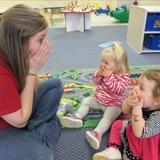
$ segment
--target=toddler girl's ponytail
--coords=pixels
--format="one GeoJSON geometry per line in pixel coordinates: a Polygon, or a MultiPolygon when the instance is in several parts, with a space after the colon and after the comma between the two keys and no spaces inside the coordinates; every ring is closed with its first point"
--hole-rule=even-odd
{"type": "Polygon", "coordinates": [[[113,43],[112,47],[113,51],[116,56],[117,66],[117,72],[120,73],[128,73],[129,71],[128,61],[128,57],[126,51],[117,43],[113,43]]]}

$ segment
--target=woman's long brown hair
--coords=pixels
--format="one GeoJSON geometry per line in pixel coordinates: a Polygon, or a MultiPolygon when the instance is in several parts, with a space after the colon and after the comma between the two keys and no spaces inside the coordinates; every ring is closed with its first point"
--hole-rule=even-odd
{"type": "Polygon", "coordinates": [[[20,5],[16,5],[4,12],[0,18],[0,53],[5,59],[7,64],[10,68],[17,79],[19,84],[19,92],[21,93],[25,85],[25,80],[28,73],[29,67],[29,66],[28,43],[29,39],[35,34],[43,30],[48,26],[46,21],[44,17],[36,11],[33,9],[22,4],[18,4],[20,5]]]}

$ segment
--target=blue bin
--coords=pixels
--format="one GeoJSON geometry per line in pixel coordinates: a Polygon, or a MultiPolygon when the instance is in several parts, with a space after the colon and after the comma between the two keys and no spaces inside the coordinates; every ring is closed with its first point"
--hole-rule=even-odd
{"type": "Polygon", "coordinates": [[[149,35],[145,35],[144,42],[144,46],[149,49],[156,50],[160,50],[160,35],[158,34],[147,34],[149,35]]]}
{"type": "Polygon", "coordinates": [[[160,31],[160,14],[158,13],[159,14],[153,13],[150,14],[149,13],[147,17],[145,31],[160,31]]]}

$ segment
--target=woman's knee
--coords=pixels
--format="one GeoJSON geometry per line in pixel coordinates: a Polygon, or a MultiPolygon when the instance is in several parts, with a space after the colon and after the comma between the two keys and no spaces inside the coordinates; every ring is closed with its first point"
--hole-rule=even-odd
{"type": "Polygon", "coordinates": [[[55,89],[56,87],[59,92],[61,96],[62,95],[64,91],[64,85],[62,81],[58,78],[55,78],[53,81],[53,84],[55,87],[55,89]]]}
{"type": "Polygon", "coordinates": [[[63,94],[64,89],[63,84],[61,80],[57,78],[53,78],[55,79],[52,79],[41,82],[40,86],[39,86],[35,96],[35,103],[41,99],[41,98],[47,94],[52,93],[49,95],[57,97],[58,99],[61,98],[61,97],[63,94]]]}
{"type": "Polygon", "coordinates": [[[63,91],[63,87],[64,89],[62,81],[58,78],[54,78],[54,79],[47,80],[42,82],[40,85],[39,89],[44,90],[48,91],[47,90],[58,88],[56,89],[59,89],[61,91],[63,91]]]}
{"type": "Polygon", "coordinates": [[[46,85],[52,87],[54,87],[63,86],[63,85],[62,81],[58,78],[54,78],[52,79],[46,80],[41,83],[42,87],[43,86],[45,85],[46,87],[46,85]]]}

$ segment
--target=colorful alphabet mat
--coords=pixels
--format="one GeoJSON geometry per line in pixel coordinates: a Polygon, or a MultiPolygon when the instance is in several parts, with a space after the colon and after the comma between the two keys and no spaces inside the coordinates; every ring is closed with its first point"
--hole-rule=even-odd
{"type": "MultiPolygon", "coordinates": [[[[40,80],[44,80],[51,79],[57,77],[61,79],[64,83],[64,93],[61,101],[59,110],[57,114],[60,118],[69,112],[73,112],[77,110],[81,103],[84,98],[92,95],[95,89],[95,86],[91,79],[96,70],[96,68],[89,68],[87,69],[72,69],[60,71],[52,73],[48,73],[40,74],[39,77],[40,80]]],[[[146,70],[156,68],[156,69],[160,69],[160,65],[151,65],[147,66],[130,66],[131,76],[129,85],[128,90],[131,90],[138,82],[137,80],[140,75],[146,70]]],[[[94,111],[90,110],[89,114],[85,117],[84,122],[84,126],[82,127],[94,127],[98,123],[101,118],[103,114],[102,111],[94,111]]]]}

